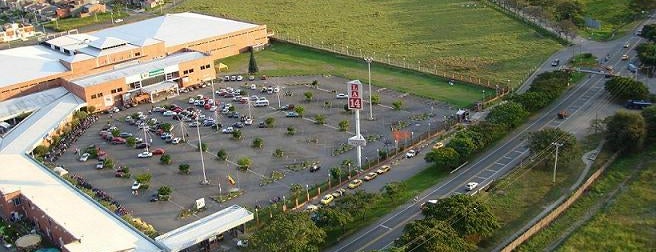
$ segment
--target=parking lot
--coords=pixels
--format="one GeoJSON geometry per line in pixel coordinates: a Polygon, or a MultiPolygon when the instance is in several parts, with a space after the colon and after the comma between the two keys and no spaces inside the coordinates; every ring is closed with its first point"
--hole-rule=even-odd
{"type": "MultiPolygon", "coordinates": [[[[106,114],[81,137],[72,151],[58,162],[71,172],[79,174],[96,187],[103,189],[135,215],[154,225],[157,230],[163,233],[207,215],[229,205],[237,204],[248,207],[268,205],[271,199],[288,194],[291,184],[312,185],[328,181],[330,168],[338,166],[345,160],[352,160],[355,168],[356,152],[354,148],[343,153],[336,150],[345,148],[348,138],[354,135],[355,125],[353,113],[345,111],[346,99],[336,99],[337,94],[346,92],[346,79],[329,76],[270,78],[266,80],[217,82],[213,85],[215,90],[229,87],[246,91],[251,96],[265,97],[271,106],[255,107],[240,103],[232,99],[214,95],[220,103],[215,113],[189,103],[189,98],[200,95],[212,98],[212,88],[208,87],[181,94],[156,104],[144,104],[112,114],[106,114]],[[128,147],[124,144],[111,144],[102,139],[98,133],[108,122],[123,132],[130,133],[137,137],[144,138],[144,131],[124,121],[127,116],[138,112],[173,125],[172,135],[186,139],[186,143],[174,144],[167,143],[154,133],[146,130],[145,142],[151,142],[151,148],[163,148],[172,158],[172,165],[161,165],[157,155],[150,158],[136,158],[142,150],[128,147]],[[107,153],[117,167],[124,164],[130,168],[132,176],[147,172],[152,174],[151,187],[135,197],[129,188],[134,180],[114,177],[115,171],[109,169],[95,170],[96,159],[81,163],[73,153],[74,148],[82,149],[94,143],[107,153]],[[188,122],[181,122],[157,112],[148,114],[152,107],[175,104],[183,108],[196,107],[207,118],[214,118],[223,127],[217,130],[211,127],[191,127],[188,122]],[[240,118],[228,118],[227,114],[221,113],[221,105],[231,103],[242,116],[250,116],[253,120],[253,125],[241,127],[242,139],[234,139],[232,134],[224,134],[220,131],[238,122],[240,118]],[[198,198],[205,198],[207,210],[185,219],[176,218],[182,209],[191,207],[198,198]],[[172,199],[166,202],[150,202],[150,197],[161,185],[170,185],[173,189],[172,199]],[[244,192],[241,196],[223,203],[219,203],[209,198],[219,195],[219,187],[223,193],[238,189],[244,192]],[[203,174],[201,167],[201,156],[197,149],[199,136],[209,149],[203,155],[206,177],[210,185],[201,185],[203,174]],[[287,111],[282,111],[277,108],[289,104],[305,108],[303,117],[287,117],[287,111]],[[236,161],[245,157],[251,158],[252,164],[247,171],[239,171],[236,161]],[[179,174],[178,165],[188,163],[192,169],[189,175],[179,174]],[[275,119],[273,127],[260,128],[259,123],[270,117],[275,119]],[[303,164],[317,163],[320,169],[314,173],[302,168],[303,164]],[[272,182],[263,178],[270,177],[274,171],[284,174],[284,178],[272,182]],[[227,152],[228,161],[217,160],[216,154],[221,148],[227,152]],[[279,87],[278,93],[261,92],[261,87],[279,87]],[[339,123],[344,120],[349,121],[348,131],[339,131],[339,123]],[[318,114],[325,116],[325,125],[317,124],[313,121],[318,114]],[[263,148],[252,147],[253,139],[262,138],[263,148]],[[273,157],[277,148],[285,153],[280,157],[273,157]],[[312,92],[312,101],[306,101],[305,92],[312,92]],[[287,128],[294,128],[295,134],[289,136],[287,128]],[[319,81],[317,86],[309,84],[314,80],[319,81]],[[254,91],[249,88],[251,84],[258,86],[254,91]],[[228,176],[234,180],[234,184],[229,183],[228,176]]],[[[390,90],[373,87],[373,91],[380,96],[380,104],[373,106],[375,120],[369,120],[369,104],[365,104],[361,114],[362,135],[369,140],[363,151],[363,163],[378,158],[377,150],[388,150],[396,147],[391,135],[391,126],[400,126],[413,137],[420,135],[429,129],[439,127],[445,115],[453,114],[457,108],[451,108],[444,104],[390,90]],[[392,102],[402,99],[403,105],[400,110],[393,110],[392,102]]],[[[368,97],[368,91],[365,84],[364,97],[368,97]]]]}

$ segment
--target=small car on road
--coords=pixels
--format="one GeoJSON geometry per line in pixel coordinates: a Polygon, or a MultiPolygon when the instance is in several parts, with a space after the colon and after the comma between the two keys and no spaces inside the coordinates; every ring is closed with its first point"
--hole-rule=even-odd
{"type": "Polygon", "coordinates": [[[153,154],[150,152],[145,151],[147,152],[142,152],[137,155],[138,158],[148,158],[152,157],[153,154]]]}
{"type": "Polygon", "coordinates": [[[365,181],[370,181],[374,179],[378,176],[378,173],[374,172],[371,172],[367,174],[364,178],[365,181]]]}
{"type": "Polygon", "coordinates": [[[389,171],[390,171],[391,167],[389,165],[385,165],[383,166],[376,171],[376,173],[381,174],[383,174],[389,171]]]}
{"type": "Polygon", "coordinates": [[[363,181],[359,179],[355,179],[353,180],[348,184],[348,188],[350,189],[354,189],[360,186],[361,184],[362,186],[363,181]]]}
{"type": "Polygon", "coordinates": [[[326,195],[321,199],[321,203],[324,205],[328,205],[329,204],[334,200],[334,196],[332,194],[328,194],[326,195]]]}
{"type": "Polygon", "coordinates": [[[476,182],[470,182],[468,183],[467,183],[465,187],[467,191],[471,191],[475,189],[478,185],[478,183],[476,182]]]}
{"type": "Polygon", "coordinates": [[[90,155],[89,153],[84,153],[80,156],[79,161],[84,162],[86,162],[88,159],[90,155]]]}

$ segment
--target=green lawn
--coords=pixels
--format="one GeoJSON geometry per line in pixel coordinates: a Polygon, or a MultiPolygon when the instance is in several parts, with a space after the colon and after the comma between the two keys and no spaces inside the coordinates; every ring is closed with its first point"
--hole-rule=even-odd
{"type": "Polygon", "coordinates": [[[409,178],[403,182],[407,185],[407,189],[402,194],[395,198],[388,198],[383,196],[384,198],[376,202],[366,214],[364,218],[356,218],[355,220],[345,227],[345,232],[342,232],[341,228],[337,227],[334,229],[327,231],[326,246],[327,247],[331,246],[341,239],[365,227],[374,222],[399,206],[407,202],[424,190],[440,182],[440,181],[449,174],[444,171],[438,170],[433,167],[429,167],[409,178]]]}
{"type": "MultiPolygon", "coordinates": [[[[656,249],[656,205],[656,185],[654,181],[656,177],[656,163],[652,161],[647,163],[635,180],[611,201],[609,206],[605,207],[588,223],[574,233],[561,247],[560,251],[652,251],[656,249]]],[[[618,176],[612,174],[629,174],[633,167],[627,166],[635,163],[639,160],[652,160],[656,154],[653,147],[649,154],[635,155],[629,161],[625,160],[615,163],[609,175],[591,190],[593,195],[588,201],[598,198],[604,188],[615,189],[608,185],[611,181],[616,181],[618,176]]]]}
{"type": "Polygon", "coordinates": [[[585,54],[579,54],[571,58],[568,62],[570,66],[575,67],[595,67],[599,65],[597,57],[593,55],[588,53],[583,53],[585,54]]]}
{"type": "MultiPolygon", "coordinates": [[[[272,76],[305,75],[314,75],[327,74],[341,76],[350,79],[359,79],[366,82],[368,76],[366,63],[356,59],[283,43],[273,43],[269,48],[255,54],[257,63],[261,74],[272,76]]],[[[372,83],[377,86],[390,88],[449,103],[459,106],[468,106],[482,98],[482,88],[478,86],[459,84],[452,86],[447,84],[445,80],[431,75],[378,64],[372,64],[372,83]]],[[[249,54],[242,54],[219,61],[229,66],[230,72],[247,72],[248,66],[249,54]]]]}
{"type": "Polygon", "coordinates": [[[541,36],[529,27],[479,3],[466,0],[420,0],[416,1],[398,0],[336,0],[330,1],[248,0],[225,0],[219,1],[187,0],[174,11],[193,11],[265,24],[278,35],[282,37],[289,37],[318,45],[331,46],[335,45],[340,50],[348,46],[351,53],[373,56],[385,62],[389,53],[391,60],[402,64],[404,57],[408,64],[415,66],[420,62],[425,68],[432,69],[437,68],[439,72],[459,73],[505,83],[509,80],[515,86],[526,77],[528,73],[561,47],[557,42],[541,36]]]}
{"type": "MultiPolygon", "coordinates": [[[[108,12],[107,13],[99,14],[96,16],[92,16],[81,18],[76,18],[72,17],[50,22],[44,25],[45,27],[59,31],[66,31],[98,23],[107,23],[111,22],[112,14],[108,12]]],[[[116,19],[121,18],[127,16],[123,11],[118,13],[114,13],[113,17],[116,19]]]]}
{"type": "Polygon", "coordinates": [[[591,37],[596,40],[603,40],[601,41],[612,39],[612,34],[615,30],[617,33],[614,38],[620,37],[631,29],[635,23],[633,19],[632,14],[628,7],[629,0],[615,0],[611,1],[607,0],[579,0],[584,6],[584,14],[594,19],[601,21],[601,30],[586,29],[581,31],[583,36],[587,37],[591,37]]]}

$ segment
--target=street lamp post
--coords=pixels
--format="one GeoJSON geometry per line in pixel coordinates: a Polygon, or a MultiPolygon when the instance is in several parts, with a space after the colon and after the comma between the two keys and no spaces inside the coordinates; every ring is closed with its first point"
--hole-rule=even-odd
{"type": "Polygon", "coordinates": [[[369,119],[373,121],[374,120],[373,113],[372,94],[371,75],[371,64],[373,60],[373,58],[371,57],[366,57],[363,59],[367,62],[368,68],[369,96],[369,103],[370,117],[369,119]]]}
{"type": "MultiPolygon", "coordinates": [[[[201,163],[203,175],[203,179],[201,182],[202,185],[206,185],[209,184],[209,180],[208,182],[206,175],[205,166],[203,155],[202,142],[200,135],[200,130],[199,132],[200,127],[198,127],[200,125],[197,125],[197,129],[198,139],[199,141],[198,146],[200,154],[201,159],[201,163]]],[[[196,124],[199,124],[198,119],[196,119],[196,124]]]]}
{"type": "Polygon", "coordinates": [[[309,203],[310,199],[309,190],[309,186],[310,185],[306,184],[306,190],[307,200],[309,203]]]}

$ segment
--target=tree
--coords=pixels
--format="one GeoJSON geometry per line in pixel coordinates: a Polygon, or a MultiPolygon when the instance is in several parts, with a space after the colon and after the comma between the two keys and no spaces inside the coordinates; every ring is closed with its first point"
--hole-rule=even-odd
{"type": "Polygon", "coordinates": [[[89,114],[92,114],[96,111],[96,107],[94,106],[88,106],[87,105],[86,110],[89,114]]]}
{"type": "Polygon", "coordinates": [[[318,80],[313,80],[311,84],[313,88],[318,88],[318,84],[319,84],[318,80]]]}
{"type": "Polygon", "coordinates": [[[136,143],[137,142],[135,137],[131,136],[126,139],[126,144],[130,147],[135,147],[136,143]]]}
{"type": "Polygon", "coordinates": [[[371,100],[373,105],[377,105],[381,103],[380,102],[381,98],[379,94],[374,94],[371,96],[371,100]]]}
{"type": "Polygon", "coordinates": [[[186,163],[184,163],[179,165],[179,172],[182,174],[188,174],[186,175],[190,174],[190,165],[186,163]]]}
{"type": "Polygon", "coordinates": [[[43,157],[49,151],[48,147],[47,147],[43,145],[37,145],[39,146],[35,147],[33,151],[32,151],[35,156],[39,157],[43,157]]]}
{"type": "Polygon", "coordinates": [[[403,233],[399,239],[395,241],[395,245],[403,251],[432,252],[435,251],[476,251],[476,246],[468,242],[464,239],[450,226],[448,222],[434,219],[423,219],[421,220],[416,220],[409,223],[404,227],[403,233]]]}
{"type": "Polygon", "coordinates": [[[533,112],[537,111],[547,106],[551,101],[551,97],[548,96],[541,92],[536,92],[530,91],[532,92],[527,92],[522,94],[514,95],[509,98],[510,101],[516,102],[520,104],[524,107],[526,111],[533,112]]]}
{"type": "Polygon", "coordinates": [[[112,159],[105,159],[103,163],[104,163],[104,168],[111,169],[115,168],[114,167],[114,163],[112,159]]]}
{"type": "Polygon", "coordinates": [[[241,130],[237,129],[233,131],[232,134],[233,139],[238,140],[242,138],[242,134],[241,130]]]}
{"type": "Polygon", "coordinates": [[[567,37],[573,37],[575,34],[577,29],[577,25],[571,20],[569,19],[565,19],[558,22],[557,26],[559,29],[559,33],[563,34],[567,37]]]}
{"type": "Polygon", "coordinates": [[[88,116],[87,112],[86,112],[82,110],[79,110],[74,112],[73,117],[78,119],[83,120],[87,118],[88,116]]]}
{"type": "Polygon", "coordinates": [[[304,107],[299,105],[296,105],[294,109],[295,112],[301,117],[303,117],[303,115],[305,111],[304,107]]]}
{"type": "Polygon", "coordinates": [[[318,223],[321,227],[331,228],[339,225],[343,233],[345,230],[345,226],[353,221],[353,216],[347,211],[345,209],[329,207],[322,207],[318,212],[318,216],[320,216],[318,223]]]}
{"type": "MultiPolygon", "coordinates": [[[[648,67],[649,67],[650,71],[648,72],[653,73],[656,67],[656,43],[652,42],[644,43],[639,45],[636,49],[638,53],[638,57],[641,63],[648,67]]],[[[656,28],[648,33],[653,35],[650,35],[652,41],[656,41],[656,28]]]]}
{"type": "Polygon", "coordinates": [[[490,210],[488,205],[478,200],[474,197],[464,194],[455,194],[441,200],[440,198],[436,204],[428,204],[426,208],[422,211],[424,215],[428,219],[434,219],[449,222],[455,231],[464,236],[476,235],[485,237],[493,233],[496,229],[500,227],[497,219],[490,210]],[[454,222],[450,220],[459,220],[454,222]]]}
{"type": "Polygon", "coordinates": [[[576,156],[577,142],[576,137],[572,134],[557,128],[546,128],[539,131],[529,133],[529,150],[534,154],[541,153],[547,151],[551,152],[553,149],[554,153],[554,156],[549,155],[542,161],[545,166],[549,166],[553,163],[555,156],[555,146],[551,143],[558,143],[563,145],[559,147],[558,160],[560,164],[564,164],[572,160],[576,156]]]}
{"type": "Polygon", "coordinates": [[[401,110],[404,104],[402,100],[397,100],[392,103],[392,105],[394,110],[401,110]]]}
{"type": "Polygon", "coordinates": [[[162,164],[169,165],[172,163],[171,156],[169,154],[165,154],[160,157],[160,161],[162,164]]]}
{"type": "Polygon", "coordinates": [[[170,186],[164,185],[165,186],[161,186],[157,191],[159,200],[169,200],[170,196],[173,191],[173,190],[170,186]]]}
{"type": "Polygon", "coordinates": [[[256,148],[262,149],[263,147],[263,143],[264,143],[262,138],[258,137],[256,137],[253,142],[252,145],[255,149],[256,148]]]}
{"type": "Polygon", "coordinates": [[[197,146],[197,148],[203,152],[206,152],[208,147],[207,148],[207,144],[205,143],[199,143],[197,146]]]}
{"type": "Polygon", "coordinates": [[[294,129],[296,128],[290,127],[287,128],[287,132],[286,134],[290,136],[296,135],[295,134],[296,130],[294,129]]]}
{"type": "Polygon", "coordinates": [[[640,114],[626,111],[619,111],[608,119],[606,133],[607,131],[606,139],[610,148],[616,151],[635,151],[641,149],[647,134],[646,128],[647,126],[645,120],[640,114]]]}
{"type": "Polygon", "coordinates": [[[341,200],[335,202],[335,206],[339,208],[346,210],[355,216],[361,216],[363,220],[368,210],[378,201],[380,196],[379,194],[371,193],[359,190],[352,194],[347,194],[343,196],[341,200]]]}
{"type": "Polygon", "coordinates": [[[270,117],[266,118],[264,122],[267,128],[273,128],[275,123],[275,119],[273,117],[270,117]]]}
{"type": "Polygon", "coordinates": [[[614,77],[605,83],[605,89],[612,95],[618,98],[623,100],[632,99],[646,99],[649,94],[649,90],[642,82],[634,80],[630,78],[617,76],[619,77],[614,77]]]}
{"type": "Polygon", "coordinates": [[[309,92],[305,92],[304,94],[306,101],[308,101],[309,102],[313,100],[313,93],[308,91],[309,92]]]}
{"type": "Polygon", "coordinates": [[[252,164],[252,160],[250,158],[246,157],[241,157],[237,162],[237,163],[241,169],[248,169],[252,164]]]}
{"type": "Polygon", "coordinates": [[[226,153],[225,149],[220,149],[217,153],[217,158],[221,160],[227,160],[227,151],[226,153]]]}
{"type": "Polygon", "coordinates": [[[554,13],[555,17],[558,21],[567,20],[571,21],[578,26],[582,25],[583,6],[580,2],[576,1],[560,1],[555,7],[554,13]]]}
{"type": "Polygon", "coordinates": [[[457,151],[450,147],[444,147],[430,152],[425,156],[425,160],[429,162],[434,162],[436,168],[445,170],[450,171],[459,166],[461,158],[457,151]]]}
{"type": "Polygon", "coordinates": [[[452,148],[458,153],[460,157],[460,161],[463,161],[469,158],[471,154],[478,150],[478,147],[471,138],[460,136],[456,136],[444,147],[448,148],[452,148]]]}
{"type": "Polygon", "coordinates": [[[393,182],[386,184],[382,189],[383,193],[390,198],[395,198],[397,197],[407,190],[407,185],[403,182],[393,182]]]}
{"type": "Polygon", "coordinates": [[[641,114],[645,120],[647,133],[648,137],[652,140],[656,139],[656,106],[649,106],[641,111],[641,114]]]}
{"type": "Polygon", "coordinates": [[[141,184],[142,184],[142,188],[146,189],[147,187],[147,185],[149,185],[152,178],[152,174],[150,173],[143,173],[141,174],[140,174],[135,177],[135,181],[136,181],[141,184]],[[146,186],[146,188],[143,187],[146,186]]]}
{"type": "Polygon", "coordinates": [[[341,167],[334,167],[330,169],[330,176],[331,174],[332,178],[337,179],[339,180],[343,175],[344,173],[342,169],[339,168],[341,167]]]}
{"type": "Polygon", "coordinates": [[[324,125],[325,123],[326,116],[322,114],[316,114],[314,120],[315,118],[316,123],[320,125],[324,125]]]}
{"type": "Polygon", "coordinates": [[[172,126],[171,123],[161,123],[159,127],[165,132],[170,132],[172,130],[172,126]]]}
{"type": "Polygon", "coordinates": [[[486,118],[489,122],[497,124],[503,124],[510,128],[514,128],[520,125],[528,115],[528,112],[523,108],[521,104],[511,101],[507,102],[499,105],[491,109],[489,113],[486,118]]]}
{"type": "Polygon", "coordinates": [[[255,58],[254,54],[252,49],[251,48],[250,56],[248,72],[251,74],[255,74],[255,73],[259,72],[259,71],[255,58]]]}
{"type": "Polygon", "coordinates": [[[114,137],[118,137],[120,134],[120,130],[118,129],[113,129],[111,132],[112,136],[114,137]]]}
{"type": "MultiPolygon", "coordinates": [[[[656,41],[656,24],[646,24],[648,25],[644,25],[641,32],[641,36],[649,40],[650,41],[656,41]]],[[[643,45],[652,44],[650,43],[646,43],[644,44],[640,44],[643,45]]],[[[648,0],[646,1],[650,1],[652,0],[648,0]]]]}
{"type": "Polygon", "coordinates": [[[249,246],[255,251],[283,252],[294,251],[303,251],[318,252],[326,237],[326,233],[313,222],[307,213],[292,213],[276,215],[268,224],[252,235],[249,241],[249,246]]]}
{"type": "Polygon", "coordinates": [[[301,185],[297,183],[294,183],[290,185],[290,192],[298,197],[298,196],[302,190],[302,186],[301,185]]]}
{"type": "Polygon", "coordinates": [[[349,121],[347,120],[343,120],[339,122],[338,126],[340,131],[347,131],[349,128],[349,121]]]}
{"type": "Polygon", "coordinates": [[[656,9],[656,1],[652,0],[630,0],[629,3],[629,8],[635,13],[641,14],[643,11],[647,12],[656,9]]]}

